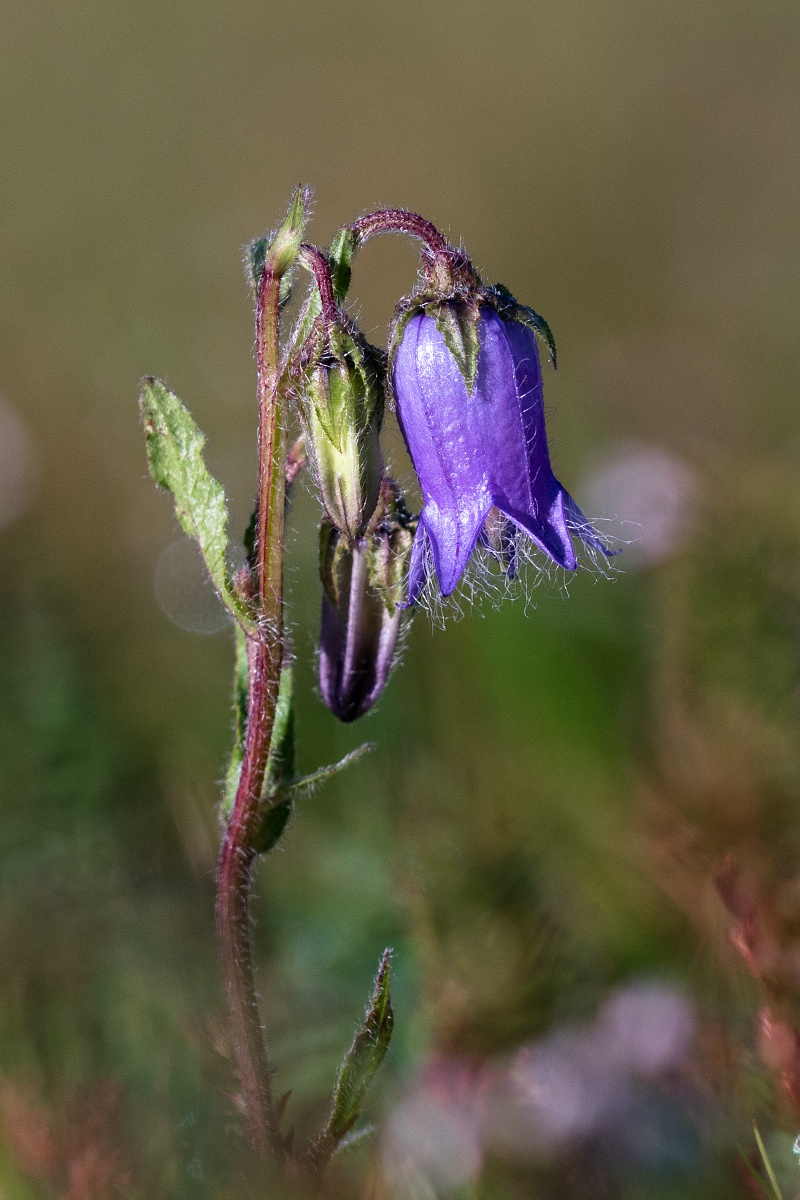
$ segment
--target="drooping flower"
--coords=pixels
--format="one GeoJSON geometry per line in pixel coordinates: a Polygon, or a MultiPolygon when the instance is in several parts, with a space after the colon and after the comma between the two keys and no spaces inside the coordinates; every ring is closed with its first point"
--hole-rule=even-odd
{"type": "Polygon", "coordinates": [[[407,604],[413,604],[425,584],[430,550],[442,597],[454,591],[479,540],[498,549],[510,576],[516,571],[518,536],[528,536],[552,561],[569,571],[578,565],[571,536],[575,534],[586,544],[609,555],[592,526],[552,472],[546,438],[541,367],[535,335],[527,322],[506,319],[491,305],[482,303],[471,328],[477,339],[477,360],[473,388],[468,388],[468,373],[457,361],[443,333],[441,307],[436,317],[418,309],[405,323],[393,357],[392,380],[399,421],[420,483],[424,502],[411,556],[407,604]]]}

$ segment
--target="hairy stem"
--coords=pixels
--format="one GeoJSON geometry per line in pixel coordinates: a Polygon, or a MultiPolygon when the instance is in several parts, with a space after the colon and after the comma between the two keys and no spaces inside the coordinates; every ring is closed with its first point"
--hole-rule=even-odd
{"type": "Polygon", "coordinates": [[[309,244],[303,244],[300,249],[299,258],[301,262],[314,276],[319,292],[322,311],[325,321],[329,324],[335,322],[337,318],[337,307],[335,299],[329,262],[325,254],[316,247],[309,244]]]}
{"type": "Polygon", "coordinates": [[[407,233],[420,239],[433,256],[451,257],[453,249],[433,224],[418,214],[399,209],[383,209],[361,217],[354,222],[351,228],[359,245],[373,235],[389,232],[407,233]]]}
{"type": "Polygon", "coordinates": [[[218,867],[216,918],[232,1038],[241,1087],[247,1130],[254,1149],[282,1158],[283,1148],[271,1085],[271,1070],[264,1040],[253,973],[250,919],[250,892],[260,803],[271,742],[283,656],[283,534],[285,478],[285,430],[279,406],[280,373],[278,327],[279,276],[267,264],[260,280],[256,315],[259,416],[259,478],[256,557],[256,578],[259,630],[248,642],[249,680],[248,710],[243,763],[233,810],[222,843],[218,867]]]}

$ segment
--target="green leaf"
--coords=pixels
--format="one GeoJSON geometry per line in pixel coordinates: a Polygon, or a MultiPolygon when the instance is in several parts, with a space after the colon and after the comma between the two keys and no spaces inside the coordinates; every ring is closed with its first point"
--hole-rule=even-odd
{"type": "Polygon", "coordinates": [[[256,853],[265,854],[272,850],[277,844],[284,832],[294,809],[294,804],[291,795],[285,795],[263,811],[260,827],[254,841],[256,853]]]}
{"type": "Polygon", "coordinates": [[[367,742],[347,754],[337,762],[320,768],[305,776],[299,777],[293,781],[287,790],[290,795],[295,796],[308,793],[321,784],[329,780],[359,760],[375,748],[375,743],[367,742]]]}
{"type": "Polygon", "coordinates": [[[390,996],[390,975],[391,949],[386,949],[382,957],[371,1000],[367,1008],[363,1022],[341,1066],[334,1090],[331,1110],[326,1126],[310,1148],[309,1157],[315,1169],[321,1171],[358,1119],[369,1087],[387,1051],[392,1035],[394,1019],[390,996]]]}
{"type": "Polygon", "coordinates": [[[264,787],[265,797],[272,798],[295,780],[295,733],[293,676],[291,664],[282,667],[280,679],[279,689],[264,787]]]}
{"type": "Polygon", "coordinates": [[[222,487],[207,470],[202,455],[205,438],[179,399],[162,382],[146,376],[141,382],[140,407],[144,423],[150,472],[156,483],[170,491],[174,499],[177,518],[183,530],[197,542],[214,586],[221,600],[237,621],[250,631],[254,629],[253,615],[249,605],[236,591],[231,579],[227,563],[227,507],[222,487]]]}
{"type": "Polygon", "coordinates": [[[447,301],[426,306],[426,314],[434,318],[437,328],[443,337],[448,348],[452,354],[465,381],[468,393],[472,392],[476,380],[479,348],[478,325],[480,312],[477,303],[468,301],[447,301]]]}
{"type": "MultiPolygon", "coordinates": [[[[275,275],[282,276],[291,269],[297,257],[310,211],[312,191],[308,186],[298,186],[294,191],[286,217],[281,225],[270,234],[256,239],[247,246],[245,253],[245,267],[255,296],[257,295],[264,269],[268,262],[275,275]]],[[[282,291],[280,302],[284,304],[289,300],[288,284],[282,291]]]]}
{"type": "Polygon", "coordinates": [[[234,721],[234,743],[226,775],[221,810],[223,821],[227,825],[233,810],[240,777],[243,759],[249,695],[249,671],[247,639],[243,630],[237,625],[235,629],[235,658],[233,699],[234,721]]]}

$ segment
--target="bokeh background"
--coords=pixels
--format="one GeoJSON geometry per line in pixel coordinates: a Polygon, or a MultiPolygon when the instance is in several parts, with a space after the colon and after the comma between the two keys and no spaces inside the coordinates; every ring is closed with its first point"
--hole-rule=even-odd
{"type": "MultiPolygon", "coordinates": [[[[591,571],[533,589],[530,604],[482,605],[441,630],[414,619],[402,663],[376,711],[354,728],[338,727],[315,693],[317,506],[301,487],[292,515],[289,610],[297,659],[300,766],[311,769],[370,739],[376,751],[303,804],[284,846],[259,873],[255,934],[266,1025],[298,1138],[316,1128],[384,946],[395,947],[396,1037],[365,1117],[377,1127],[331,1174],[332,1195],[384,1198],[719,1198],[773,1195],[752,1134],[756,1120],[785,1200],[800,1191],[793,1139],[800,1130],[800,812],[800,542],[797,277],[800,266],[800,10],[788,0],[678,0],[666,6],[609,0],[405,3],[106,0],[4,2],[0,56],[2,195],[0,298],[0,1193],[7,1200],[282,1196],[247,1153],[235,1108],[212,923],[217,798],[230,735],[231,640],[164,497],[148,479],[135,393],[144,372],[167,379],[208,435],[208,462],[227,487],[235,527],[244,527],[255,487],[253,327],[240,247],[278,221],[297,182],[316,188],[313,239],[324,246],[339,225],[382,203],[418,209],[467,247],[480,269],[548,317],[560,347],[560,374],[545,377],[555,471],[587,510],[630,544],[609,580],[591,571]]],[[[353,308],[376,341],[416,275],[415,249],[399,239],[380,239],[356,261],[353,308]]],[[[386,444],[403,478],[410,470],[392,426],[386,444]]]]}

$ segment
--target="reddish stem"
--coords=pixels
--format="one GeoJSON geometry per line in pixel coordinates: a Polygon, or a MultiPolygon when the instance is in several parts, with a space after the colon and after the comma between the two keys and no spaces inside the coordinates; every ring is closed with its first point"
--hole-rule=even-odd
{"type": "Polygon", "coordinates": [[[319,292],[322,312],[327,324],[335,322],[338,315],[329,263],[326,255],[315,246],[308,244],[303,244],[300,248],[300,258],[304,265],[313,273],[319,292]]]}
{"type": "Polygon", "coordinates": [[[232,1039],[241,1086],[247,1130],[254,1149],[282,1158],[284,1151],[271,1086],[271,1071],[264,1040],[253,973],[250,921],[250,890],[260,803],[272,735],[283,654],[283,532],[285,480],[285,437],[279,407],[280,372],[278,330],[279,275],[267,264],[260,280],[256,315],[259,410],[259,478],[256,581],[260,620],[258,632],[248,640],[249,676],[248,714],[243,763],[233,810],[222,843],[218,867],[216,917],[232,1039]]]}
{"type": "Polygon", "coordinates": [[[407,233],[420,239],[432,255],[450,258],[453,253],[453,248],[431,222],[418,214],[399,209],[383,209],[359,218],[350,226],[358,244],[362,243],[373,235],[389,232],[407,233]]]}

